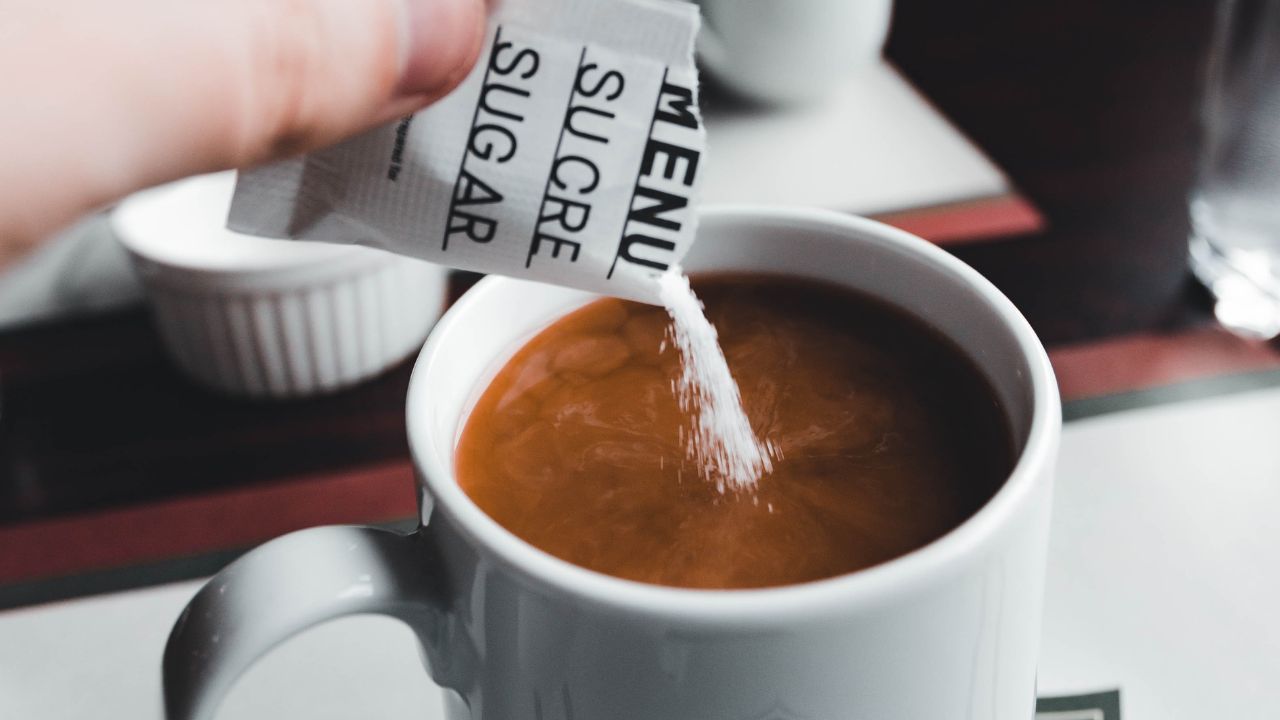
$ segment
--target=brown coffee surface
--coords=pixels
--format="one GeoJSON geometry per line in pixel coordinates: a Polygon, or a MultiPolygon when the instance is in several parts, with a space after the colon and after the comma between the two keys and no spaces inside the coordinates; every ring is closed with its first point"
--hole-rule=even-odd
{"type": "Polygon", "coordinates": [[[887,561],[933,541],[966,520],[994,494],[1012,468],[1009,427],[985,379],[954,346],[919,321],[885,305],[833,286],[776,277],[727,275],[695,279],[694,286],[716,328],[754,429],[780,451],[774,472],[761,479],[755,493],[720,494],[687,458],[680,431],[692,420],[679,409],[671,387],[679,371],[679,355],[663,338],[669,321],[663,309],[615,299],[599,300],[556,322],[522,347],[487,387],[468,418],[456,452],[457,477],[464,490],[493,519],[530,544],[574,564],[619,577],[657,584],[698,588],[751,588],[804,582],[847,573],[887,561]]]}

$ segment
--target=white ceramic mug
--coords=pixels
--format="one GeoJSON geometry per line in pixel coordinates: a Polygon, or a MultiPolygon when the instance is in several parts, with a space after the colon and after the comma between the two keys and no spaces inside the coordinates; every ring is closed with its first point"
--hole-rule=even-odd
{"type": "Polygon", "coordinates": [[[301,531],[266,544],[227,567],[195,596],[173,630],[163,661],[169,720],[206,718],[235,677],[271,646],[322,620],[353,613],[382,613],[404,620],[420,638],[429,673],[446,691],[450,720],[937,720],[945,718],[1028,720],[1033,710],[1052,478],[1061,425],[1056,382],[1042,346],[1015,307],[976,271],[915,236],[874,222],[819,210],[741,208],[707,210],[686,267],[698,270],[766,271],[823,280],[871,293],[911,312],[953,339],[990,378],[1015,432],[1020,458],[1006,483],[980,511],[945,536],[898,559],[849,575],[777,589],[713,591],[660,587],[610,577],[569,564],[523,542],[485,515],[457,485],[453,472],[454,445],[473,399],[501,365],[534,332],[593,297],[579,291],[502,278],[486,278],[453,307],[433,332],[415,368],[408,396],[408,436],[420,481],[422,527],[408,537],[370,528],[330,527],[301,531]]]}
{"type": "Polygon", "coordinates": [[[814,100],[861,68],[871,65],[881,54],[890,24],[892,0],[694,0],[702,9],[704,23],[698,39],[698,53],[702,66],[729,88],[752,99],[773,103],[784,103],[814,100]]]}

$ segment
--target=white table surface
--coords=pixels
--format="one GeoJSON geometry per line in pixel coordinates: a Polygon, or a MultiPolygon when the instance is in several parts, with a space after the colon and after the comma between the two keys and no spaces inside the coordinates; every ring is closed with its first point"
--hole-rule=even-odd
{"type": "MultiPolygon", "coordinates": [[[[1101,416],[1067,425],[1056,492],[1040,681],[1042,694],[1055,695],[1121,687],[1124,720],[1180,720],[1271,718],[1280,713],[1280,574],[1280,526],[1274,519],[1280,495],[1280,388],[1101,416]]],[[[168,628],[198,584],[190,582],[0,613],[0,719],[33,720],[88,718],[160,719],[159,659],[168,628]]],[[[333,622],[297,637],[265,658],[235,687],[220,716],[226,718],[440,718],[439,691],[425,678],[409,631],[391,620],[361,617],[333,622]]]]}
{"type": "Polygon", "coordinates": [[[709,203],[739,203],[813,206],[861,214],[872,214],[996,196],[1011,192],[1010,182],[998,168],[889,63],[884,61],[849,79],[820,102],[794,108],[769,111],[724,107],[709,97],[703,107],[708,136],[706,174],[702,201],[709,203]]]}
{"type": "Polygon", "coordinates": [[[1060,462],[1051,539],[1040,678],[1042,694],[1121,686],[1125,720],[1239,720],[1280,717],[1280,522],[1280,388],[1103,416],[1067,425],[1060,462]]]}

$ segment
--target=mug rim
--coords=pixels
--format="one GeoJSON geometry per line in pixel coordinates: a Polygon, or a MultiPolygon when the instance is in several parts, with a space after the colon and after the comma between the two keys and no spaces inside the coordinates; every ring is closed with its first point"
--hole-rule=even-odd
{"type": "Polygon", "coordinates": [[[895,245],[944,269],[978,295],[986,309],[1011,333],[1030,369],[1032,408],[1030,426],[1017,461],[1000,488],[977,512],[936,540],[878,565],[837,576],[789,585],[748,589],[700,589],[664,586],[620,578],[572,564],[529,544],[489,517],[462,489],[436,452],[437,444],[426,440],[426,408],[433,400],[426,378],[436,357],[447,350],[442,340],[454,326],[463,323],[470,307],[515,281],[509,278],[492,276],[482,279],[448,310],[431,334],[412,370],[406,405],[408,440],[422,499],[430,504],[430,513],[444,512],[470,541],[477,552],[533,584],[586,601],[633,614],[717,624],[766,623],[782,621],[799,613],[814,618],[847,611],[854,606],[878,600],[890,600],[947,574],[957,559],[979,550],[987,537],[999,531],[1052,469],[1062,422],[1057,383],[1043,345],[1013,303],[980,273],[936,245],[904,231],[873,220],[832,211],[806,208],[714,204],[699,210],[700,219],[822,227],[850,237],[870,236],[895,245]]]}

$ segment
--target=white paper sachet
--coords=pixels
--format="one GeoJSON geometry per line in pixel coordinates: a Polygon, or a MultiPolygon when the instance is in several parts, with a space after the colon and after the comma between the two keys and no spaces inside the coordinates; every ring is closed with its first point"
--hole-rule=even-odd
{"type": "Polygon", "coordinates": [[[662,0],[505,0],[491,13],[485,47],[475,69],[453,93],[415,115],[318,152],[240,174],[228,225],[236,231],[278,238],[364,244],[458,268],[528,278],[657,304],[656,276],[680,261],[695,236],[694,206],[706,139],[698,112],[693,47],[699,21],[695,4],[662,0]]]}

